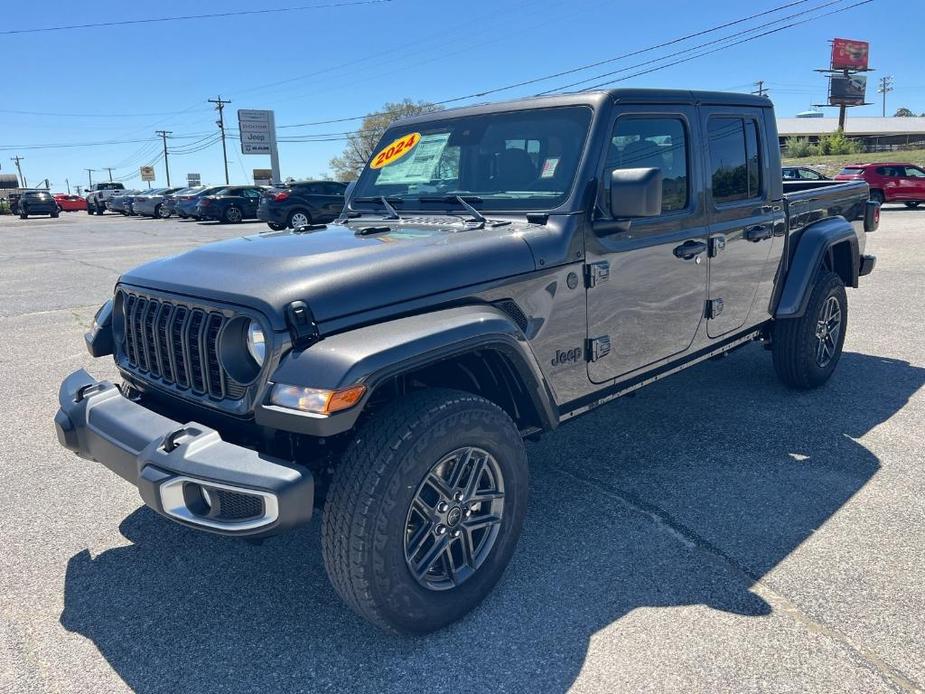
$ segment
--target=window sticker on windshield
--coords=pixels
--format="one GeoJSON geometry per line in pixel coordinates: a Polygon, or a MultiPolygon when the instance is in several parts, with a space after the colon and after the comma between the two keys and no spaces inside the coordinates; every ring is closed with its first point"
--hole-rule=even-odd
{"type": "Polygon", "coordinates": [[[559,157],[548,158],[544,161],[540,177],[543,178],[550,178],[554,176],[559,162],[559,157]]]}
{"type": "Polygon", "coordinates": [[[376,185],[389,184],[404,184],[427,183],[433,180],[435,172],[448,142],[450,133],[440,133],[423,136],[418,135],[419,139],[412,154],[402,162],[381,171],[376,181],[376,185]]]}
{"type": "Polygon", "coordinates": [[[374,169],[379,169],[403,157],[412,151],[421,139],[421,133],[414,132],[403,136],[390,143],[381,149],[379,153],[374,156],[370,165],[374,169]]]}

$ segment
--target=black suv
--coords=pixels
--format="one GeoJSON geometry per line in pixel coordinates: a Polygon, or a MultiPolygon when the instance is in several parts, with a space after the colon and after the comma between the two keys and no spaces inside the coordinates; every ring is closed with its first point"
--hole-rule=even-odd
{"type": "Polygon", "coordinates": [[[31,215],[49,215],[53,218],[59,217],[59,208],[57,203],[52,195],[45,191],[25,191],[19,201],[18,208],[19,214],[21,219],[26,219],[31,215]]]}
{"type": "Polygon", "coordinates": [[[280,188],[275,188],[265,192],[257,209],[257,218],[266,222],[272,230],[281,230],[287,227],[297,228],[315,223],[326,223],[334,220],[340,213],[343,208],[347,184],[333,181],[306,181],[294,183],[280,188]]]}
{"type": "Polygon", "coordinates": [[[264,188],[257,186],[229,186],[211,195],[204,196],[199,199],[196,208],[196,214],[202,221],[211,219],[229,223],[238,223],[246,219],[253,219],[257,217],[257,207],[264,188]]]}

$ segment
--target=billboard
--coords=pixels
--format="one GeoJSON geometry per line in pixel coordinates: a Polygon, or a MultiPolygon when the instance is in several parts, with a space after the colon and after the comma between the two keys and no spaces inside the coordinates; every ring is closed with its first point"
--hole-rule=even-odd
{"type": "Polygon", "coordinates": [[[140,172],[141,180],[148,182],[155,181],[155,171],[153,166],[140,166],[140,172]]]}
{"type": "Polygon", "coordinates": [[[242,154],[257,154],[268,155],[272,152],[275,136],[272,111],[266,110],[250,110],[240,109],[238,113],[239,126],[242,154]]]}
{"type": "Polygon", "coordinates": [[[865,103],[867,77],[860,75],[851,75],[847,77],[839,75],[830,76],[829,105],[861,105],[865,103]]]}
{"type": "Polygon", "coordinates": [[[272,169],[253,169],[253,179],[255,185],[271,185],[272,181],[272,169]]]}
{"type": "Polygon", "coordinates": [[[869,42],[839,38],[835,38],[832,43],[831,70],[868,70],[869,42]]]}

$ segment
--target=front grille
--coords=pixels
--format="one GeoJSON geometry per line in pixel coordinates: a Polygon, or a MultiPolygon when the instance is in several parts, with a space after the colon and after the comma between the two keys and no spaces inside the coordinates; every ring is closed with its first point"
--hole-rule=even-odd
{"type": "Polygon", "coordinates": [[[121,290],[121,305],[125,338],[118,348],[128,368],[146,380],[154,381],[199,395],[217,399],[239,399],[245,396],[246,386],[234,381],[222,366],[219,356],[219,340],[222,330],[231,318],[217,310],[121,290]]]}

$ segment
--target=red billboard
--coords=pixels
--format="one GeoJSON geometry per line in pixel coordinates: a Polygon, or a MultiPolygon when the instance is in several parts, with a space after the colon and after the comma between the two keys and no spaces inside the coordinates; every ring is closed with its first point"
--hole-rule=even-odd
{"type": "Polygon", "coordinates": [[[868,70],[869,43],[865,41],[861,41],[838,38],[834,38],[832,46],[831,69],[836,70],[868,70]]]}

